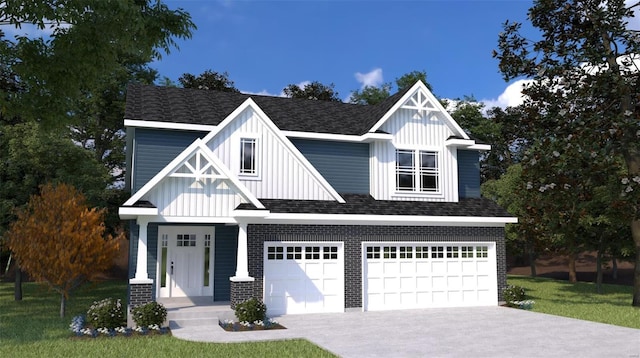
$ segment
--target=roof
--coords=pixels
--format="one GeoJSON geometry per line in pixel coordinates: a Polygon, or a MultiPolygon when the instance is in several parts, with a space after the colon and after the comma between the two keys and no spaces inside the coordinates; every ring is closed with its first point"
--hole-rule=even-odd
{"type": "Polygon", "coordinates": [[[162,87],[150,85],[132,84],[128,86],[125,114],[125,119],[209,125],[217,125],[221,122],[247,99],[251,98],[269,117],[280,130],[351,135],[363,135],[411,88],[409,87],[375,105],[362,105],[316,100],[277,97],[196,89],[169,87],[162,87]]]}
{"type": "MultiPolygon", "coordinates": [[[[273,213],[288,213],[366,215],[395,215],[418,216],[444,216],[467,217],[514,217],[493,201],[485,198],[463,198],[456,202],[399,201],[383,200],[375,200],[371,195],[353,194],[341,194],[347,203],[340,203],[333,201],[301,200],[259,199],[266,209],[273,213]]],[[[252,204],[242,204],[237,207],[238,210],[257,210],[252,204]]]]}

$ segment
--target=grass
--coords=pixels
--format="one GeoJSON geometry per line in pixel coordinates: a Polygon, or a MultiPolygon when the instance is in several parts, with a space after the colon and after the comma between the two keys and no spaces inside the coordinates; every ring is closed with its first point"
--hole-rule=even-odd
{"type": "Polygon", "coordinates": [[[596,284],[583,282],[571,283],[565,281],[542,278],[535,278],[523,276],[509,276],[507,280],[509,284],[525,287],[527,298],[535,301],[532,311],[573,318],[633,328],[640,329],[640,308],[631,306],[633,287],[629,286],[602,284],[602,294],[596,294],[596,284]]]}
{"type": "Polygon", "coordinates": [[[67,316],[61,320],[59,316],[59,295],[35,283],[24,283],[23,301],[14,301],[13,296],[13,283],[0,283],[0,357],[82,357],[93,356],[116,357],[154,357],[196,356],[200,357],[215,356],[237,357],[243,356],[278,357],[333,357],[333,355],[308,341],[300,339],[296,340],[225,344],[188,342],[167,335],[161,336],[128,338],[124,337],[88,339],[74,339],[68,327],[74,315],[83,314],[94,301],[109,297],[125,299],[126,281],[110,281],[94,285],[86,286],[75,293],[67,302],[67,316]]]}

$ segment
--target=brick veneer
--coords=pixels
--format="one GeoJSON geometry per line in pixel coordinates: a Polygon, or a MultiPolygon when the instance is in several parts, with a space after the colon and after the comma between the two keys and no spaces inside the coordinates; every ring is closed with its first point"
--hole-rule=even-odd
{"type": "Polygon", "coordinates": [[[230,304],[232,309],[235,309],[236,304],[240,303],[246,300],[254,297],[262,300],[262,288],[257,289],[255,281],[231,281],[230,294],[230,304]]]}
{"type": "Polygon", "coordinates": [[[133,307],[151,302],[153,301],[152,290],[153,283],[130,283],[129,307],[133,308],[133,307]]]}
{"type": "MultiPolygon", "coordinates": [[[[264,241],[298,241],[302,242],[325,241],[335,241],[344,242],[345,268],[345,309],[362,307],[362,242],[402,241],[419,242],[496,242],[496,251],[498,291],[498,300],[503,301],[502,292],[506,285],[506,259],[504,235],[504,228],[498,227],[453,227],[419,226],[365,226],[343,225],[261,225],[255,224],[248,226],[248,247],[249,275],[255,278],[255,282],[238,289],[237,295],[248,296],[263,297],[264,241]],[[247,291],[253,289],[253,294],[247,291]]],[[[232,306],[234,297],[234,289],[232,284],[232,306]]]]}

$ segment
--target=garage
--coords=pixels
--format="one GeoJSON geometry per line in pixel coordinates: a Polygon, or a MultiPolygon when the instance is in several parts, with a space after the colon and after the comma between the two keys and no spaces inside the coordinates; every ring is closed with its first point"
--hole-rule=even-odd
{"type": "Polygon", "coordinates": [[[495,248],[495,243],[488,242],[478,243],[443,242],[397,243],[363,243],[363,292],[364,310],[386,310],[416,308],[497,305],[497,282],[495,248]]]}
{"type": "Polygon", "coordinates": [[[344,261],[343,244],[335,242],[322,243],[266,242],[264,249],[264,301],[267,306],[269,315],[333,312],[344,312],[344,261]]]}

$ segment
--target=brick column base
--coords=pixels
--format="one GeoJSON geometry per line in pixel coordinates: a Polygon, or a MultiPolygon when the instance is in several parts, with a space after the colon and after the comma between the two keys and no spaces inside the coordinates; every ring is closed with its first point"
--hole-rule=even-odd
{"type": "Polygon", "coordinates": [[[127,323],[128,327],[134,327],[135,324],[132,318],[131,311],[134,307],[148,303],[153,301],[152,288],[152,282],[150,279],[149,282],[129,282],[129,300],[127,308],[127,323]]]}
{"type": "Polygon", "coordinates": [[[262,297],[256,294],[255,281],[234,281],[232,280],[230,284],[230,294],[231,308],[235,309],[236,304],[240,303],[244,301],[253,297],[254,297],[262,301],[262,297]]]}

